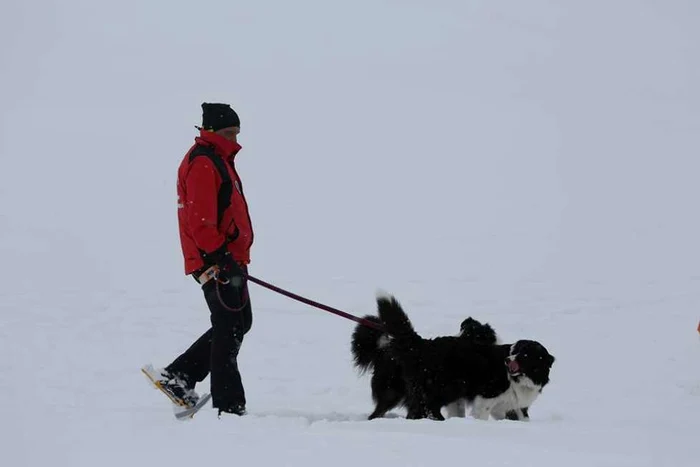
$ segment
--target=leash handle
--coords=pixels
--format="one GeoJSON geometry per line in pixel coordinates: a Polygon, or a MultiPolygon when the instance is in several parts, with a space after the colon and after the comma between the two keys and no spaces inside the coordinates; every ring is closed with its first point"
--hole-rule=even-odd
{"type": "Polygon", "coordinates": [[[231,280],[221,281],[218,277],[218,273],[210,280],[213,280],[217,283],[215,284],[217,297],[219,301],[223,308],[229,311],[234,312],[239,312],[243,310],[248,305],[249,295],[248,291],[247,284],[243,285],[244,300],[242,306],[239,308],[232,307],[226,304],[222,296],[220,289],[221,285],[229,285],[231,280]]]}
{"type": "Polygon", "coordinates": [[[365,326],[373,328],[380,331],[384,331],[384,327],[379,324],[323,304],[288,291],[250,275],[244,272],[244,277],[253,282],[261,286],[280,294],[306,304],[337,315],[353,321],[365,326]]]}

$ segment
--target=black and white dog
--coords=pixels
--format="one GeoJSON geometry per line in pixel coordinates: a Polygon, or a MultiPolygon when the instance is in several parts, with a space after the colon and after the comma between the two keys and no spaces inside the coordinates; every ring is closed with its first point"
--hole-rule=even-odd
{"type": "MultiPolygon", "coordinates": [[[[384,416],[388,411],[405,404],[406,385],[402,376],[399,360],[393,356],[392,338],[385,332],[358,323],[353,333],[351,343],[351,348],[355,365],[362,373],[372,370],[371,384],[372,398],[375,403],[375,410],[369,415],[370,420],[384,416]]],[[[494,345],[498,342],[498,338],[493,328],[488,324],[483,324],[469,316],[460,324],[460,331],[457,338],[470,342],[494,345]]],[[[450,405],[447,409],[450,416],[464,416],[464,405],[461,400],[450,405]]],[[[381,320],[375,316],[368,315],[363,318],[381,325],[381,320]]]]}
{"type": "Polygon", "coordinates": [[[470,318],[462,323],[460,335],[424,339],[415,332],[408,317],[393,296],[379,296],[377,300],[379,317],[365,317],[383,325],[386,333],[356,328],[353,335],[352,348],[356,366],[364,370],[373,368],[372,393],[377,406],[369,419],[379,417],[400,404],[407,408],[407,419],[429,418],[444,420],[440,409],[446,406],[448,416],[464,416],[466,407],[471,407],[471,413],[475,418],[488,419],[489,415],[496,419],[527,420],[529,408],[549,381],[549,372],[555,358],[539,343],[531,340],[520,340],[511,345],[500,345],[491,327],[470,318]]]}

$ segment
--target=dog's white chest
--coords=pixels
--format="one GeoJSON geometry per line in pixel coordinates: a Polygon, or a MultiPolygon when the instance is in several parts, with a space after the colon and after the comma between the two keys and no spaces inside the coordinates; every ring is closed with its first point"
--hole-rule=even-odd
{"type": "Polygon", "coordinates": [[[530,406],[540,394],[540,386],[536,385],[527,377],[522,377],[518,382],[512,381],[509,388],[497,397],[491,398],[486,398],[479,396],[475,398],[472,408],[472,415],[477,419],[487,420],[491,414],[495,419],[503,419],[508,411],[521,409],[530,406]]]}
{"type": "Polygon", "coordinates": [[[540,393],[541,387],[535,384],[527,377],[522,377],[520,382],[512,382],[510,391],[507,391],[513,393],[512,397],[518,408],[529,407],[536,400],[540,393]]]}

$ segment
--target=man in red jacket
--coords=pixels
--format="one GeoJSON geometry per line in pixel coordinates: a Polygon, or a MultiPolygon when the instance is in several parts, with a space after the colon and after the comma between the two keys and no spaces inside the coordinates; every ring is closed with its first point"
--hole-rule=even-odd
{"type": "Polygon", "coordinates": [[[235,157],[241,149],[236,139],[240,131],[240,118],[229,105],[202,103],[203,121],[199,136],[195,138],[195,143],[185,156],[178,170],[178,217],[185,272],[200,284],[210,312],[211,328],[170,364],[157,372],[156,385],[175,402],[184,406],[194,407],[199,398],[194,389],[196,383],[203,381],[210,372],[212,404],[220,413],[245,414],[246,399],[237,363],[237,357],[244,335],[250,330],[252,323],[252,311],[244,275],[250,260],[250,251],[253,241],[253,230],[241,182],[234,164],[235,157]]]}

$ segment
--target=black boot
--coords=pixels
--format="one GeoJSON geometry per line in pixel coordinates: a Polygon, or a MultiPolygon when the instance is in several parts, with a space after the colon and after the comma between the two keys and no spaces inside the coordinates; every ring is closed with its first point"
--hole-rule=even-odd
{"type": "Polygon", "coordinates": [[[218,412],[218,418],[221,418],[221,414],[224,413],[232,414],[240,416],[242,416],[246,414],[246,409],[244,404],[237,404],[232,406],[225,409],[219,409],[218,412]]]}

